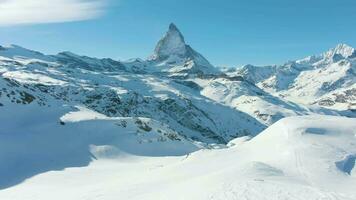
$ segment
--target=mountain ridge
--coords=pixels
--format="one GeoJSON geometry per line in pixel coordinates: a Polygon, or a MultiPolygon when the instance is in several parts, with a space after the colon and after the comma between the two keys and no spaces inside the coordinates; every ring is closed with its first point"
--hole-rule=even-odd
{"type": "Polygon", "coordinates": [[[328,108],[337,109],[347,109],[348,104],[351,104],[356,101],[355,84],[356,84],[355,75],[356,62],[355,49],[345,44],[340,44],[335,47],[321,54],[304,58],[299,60],[291,61],[279,66],[273,66],[259,67],[251,65],[247,65],[240,69],[230,72],[230,76],[241,76],[248,80],[267,92],[294,102],[309,105],[317,104],[328,108]]]}

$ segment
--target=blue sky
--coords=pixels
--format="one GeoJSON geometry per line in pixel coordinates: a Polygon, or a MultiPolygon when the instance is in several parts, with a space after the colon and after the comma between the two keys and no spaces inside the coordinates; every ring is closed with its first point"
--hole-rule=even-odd
{"type": "Polygon", "coordinates": [[[86,1],[80,0],[54,0],[46,4],[32,5],[28,2],[48,2],[48,0],[0,0],[0,44],[15,44],[50,54],[68,50],[79,54],[100,57],[110,57],[116,59],[127,59],[135,57],[146,58],[151,54],[156,43],[165,32],[170,22],[174,22],[182,32],[187,42],[215,65],[235,67],[245,64],[265,65],[270,64],[280,64],[284,62],[323,52],[339,43],[345,43],[356,47],[356,0],[202,0],[109,0],[105,1],[95,0],[86,1]],[[7,2],[14,2],[10,5],[5,5],[7,2]]]}

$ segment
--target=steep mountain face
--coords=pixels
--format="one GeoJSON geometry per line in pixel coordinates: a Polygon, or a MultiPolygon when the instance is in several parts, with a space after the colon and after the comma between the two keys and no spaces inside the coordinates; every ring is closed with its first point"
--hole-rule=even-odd
{"type": "Polygon", "coordinates": [[[318,56],[311,56],[300,60],[289,62],[281,66],[276,66],[258,67],[249,65],[230,74],[230,76],[234,76],[238,75],[255,84],[265,91],[294,102],[309,105],[318,105],[330,108],[339,109],[347,109],[348,106],[356,102],[356,53],[355,49],[344,44],[341,44],[336,47],[318,56]]]}
{"type": "Polygon", "coordinates": [[[188,47],[185,43],[184,37],[178,29],[174,24],[170,24],[169,29],[165,36],[159,41],[155,49],[154,53],[152,57],[153,60],[164,60],[170,57],[177,56],[175,57],[184,58],[190,56],[188,52],[188,47]]]}
{"type": "Polygon", "coordinates": [[[150,63],[161,70],[161,71],[169,73],[171,76],[186,77],[193,75],[215,75],[220,73],[217,69],[210,64],[204,57],[189,46],[185,42],[185,40],[182,34],[174,24],[170,24],[168,32],[164,36],[158,43],[154,51],[154,53],[149,59],[150,63]]]}

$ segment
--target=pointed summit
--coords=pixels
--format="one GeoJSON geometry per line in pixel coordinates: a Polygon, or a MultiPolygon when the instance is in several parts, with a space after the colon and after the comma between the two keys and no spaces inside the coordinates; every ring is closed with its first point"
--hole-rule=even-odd
{"type": "Polygon", "coordinates": [[[180,32],[176,25],[174,23],[170,23],[169,27],[169,31],[173,31],[180,32]]]}
{"type": "Polygon", "coordinates": [[[324,63],[329,64],[334,62],[338,62],[341,60],[348,59],[352,59],[356,58],[356,49],[346,44],[338,44],[336,47],[332,48],[325,52],[319,55],[315,55],[304,58],[296,61],[298,64],[307,64],[312,65],[316,63],[324,63]]]}
{"type": "Polygon", "coordinates": [[[159,68],[164,72],[174,73],[189,74],[216,74],[220,72],[208,62],[204,57],[189,46],[185,42],[184,37],[175,24],[171,23],[168,30],[161,40],[158,43],[154,51],[154,53],[149,60],[151,61],[159,68]]]}
{"type": "Polygon", "coordinates": [[[180,57],[184,57],[186,54],[186,50],[187,52],[185,41],[183,36],[177,27],[172,23],[171,23],[167,32],[164,36],[158,43],[156,47],[154,52],[153,59],[157,60],[163,60],[167,58],[172,55],[174,55],[180,57]]]}
{"type": "Polygon", "coordinates": [[[354,48],[346,44],[338,44],[335,48],[331,49],[324,54],[325,57],[330,58],[334,58],[338,57],[343,58],[350,58],[355,56],[356,54],[356,52],[354,48]]]}

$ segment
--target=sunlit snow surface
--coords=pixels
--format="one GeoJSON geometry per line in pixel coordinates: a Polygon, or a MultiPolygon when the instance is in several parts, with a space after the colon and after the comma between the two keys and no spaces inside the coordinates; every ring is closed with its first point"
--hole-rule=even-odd
{"type": "MultiPolygon", "coordinates": [[[[338,162],[356,154],[356,119],[351,119],[339,117],[311,116],[307,117],[293,117],[282,120],[273,125],[258,136],[248,141],[239,141],[230,147],[216,150],[202,150],[178,157],[161,157],[139,156],[124,154],[110,146],[91,145],[90,150],[97,159],[93,159],[87,166],[70,168],[60,171],[51,171],[34,176],[19,184],[0,192],[0,199],[15,199],[40,200],[50,199],[59,200],[66,199],[70,200],[85,199],[91,200],[139,199],[263,199],[269,200],[286,199],[307,199],[311,200],[326,199],[344,199],[351,200],[356,198],[356,180],[354,162],[349,163],[348,172],[344,171],[338,166],[338,162]]],[[[78,155],[68,153],[66,156],[81,159],[78,155]]],[[[8,162],[4,158],[1,162],[8,162]]],[[[62,151],[68,151],[65,147],[62,151]]]]}

